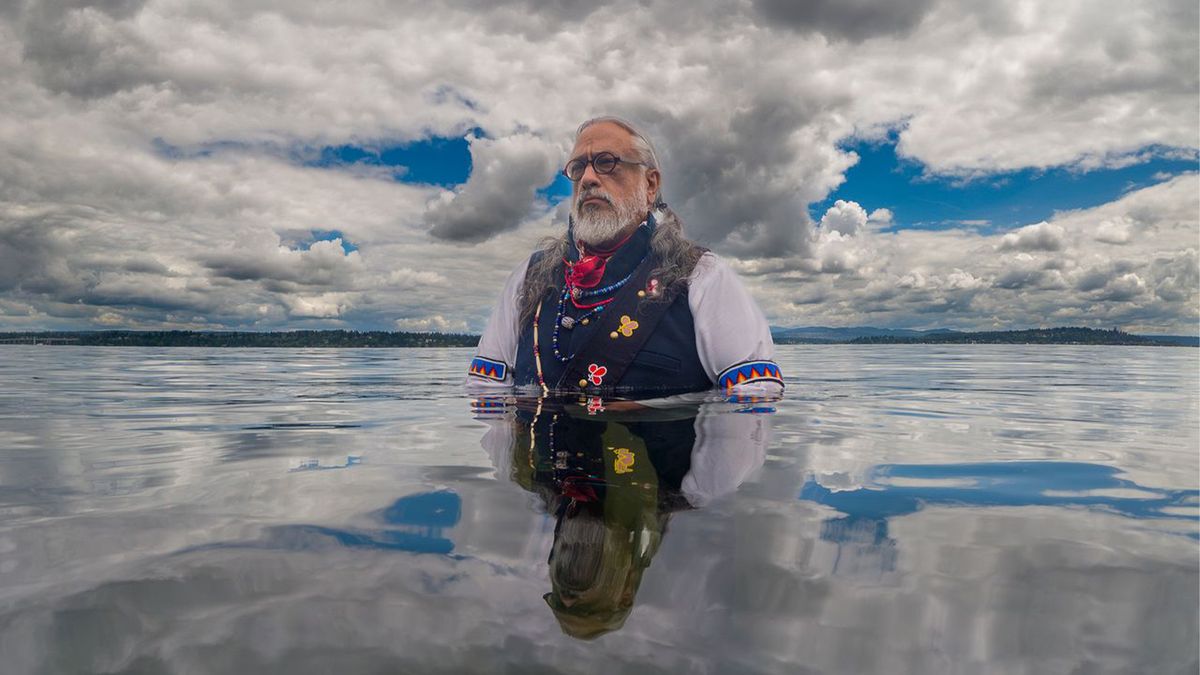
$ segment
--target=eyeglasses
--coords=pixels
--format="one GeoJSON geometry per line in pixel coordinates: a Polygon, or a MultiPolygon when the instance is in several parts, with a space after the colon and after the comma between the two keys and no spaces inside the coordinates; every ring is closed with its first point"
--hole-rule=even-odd
{"type": "Polygon", "coordinates": [[[601,152],[589,159],[579,157],[568,162],[562,172],[572,183],[581,180],[589,164],[593,167],[596,173],[603,175],[612,173],[620,163],[649,166],[645,163],[623,159],[610,152],[601,152]]]}

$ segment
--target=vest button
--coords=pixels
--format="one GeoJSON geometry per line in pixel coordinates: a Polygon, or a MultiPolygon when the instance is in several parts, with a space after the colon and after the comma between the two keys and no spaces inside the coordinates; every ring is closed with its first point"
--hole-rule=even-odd
{"type": "Polygon", "coordinates": [[[588,383],[588,379],[580,379],[578,383],[578,384],[581,389],[586,387],[588,383]]]}
{"type": "Polygon", "coordinates": [[[611,339],[615,339],[618,337],[618,333],[615,331],[614,331],[610,333],[610,337],[611,339]]]}

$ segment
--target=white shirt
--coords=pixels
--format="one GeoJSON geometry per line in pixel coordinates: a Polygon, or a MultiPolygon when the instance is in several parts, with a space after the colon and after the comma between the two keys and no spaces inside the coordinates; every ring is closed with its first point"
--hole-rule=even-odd
{"type": "MultiPolygon", "coordinates": [[[[731,368],[749,363],[774,361],[774,347],[767,320],[734,271],[714,253],[706,252],[700,259],[689,278],[688,303],[694,320],[697,352],[707,375],[715,383],[731,368]]],[[[468,375],[467,388],[473,392],[504,390],[513,387],[512,367],[516,361],[520,331],[518,297],[528,264],[528,259],[517,266],[507,280],[497,305],[490,317],[476,351],[476,356],[507,364],[504,380],[494,380],[468,375]]],[[[761,379],[734,385],[731,392],[741,395],[776,396],[782,392],[782,385],[772,380],[761,379]]]]}

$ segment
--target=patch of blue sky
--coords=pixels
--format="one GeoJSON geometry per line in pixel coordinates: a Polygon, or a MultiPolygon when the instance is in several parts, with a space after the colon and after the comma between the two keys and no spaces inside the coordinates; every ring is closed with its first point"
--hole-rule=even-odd
{"type": "MultiPolygon", "coordinates": [[[[396,181],[452,187],[464,183],[470,175],[472,164],[468,141],[464,136],[446,137],[435,137],[404,143],[347,144],[316,147],[307,146],[283,147],[275,143],[250,143],[235,141],[212,141],[193,146],[178,146],[159,138],[153,139],[152,146],[156,154],[169,159],[184,160],[209,157],[226,152],[259,152],[282,157],[301,165],[320,168],[377,167],[387,170],[396,181]]],[[[481,135],[482,131],[474,130],[475,135],[481,135]]]]}
{"type": "Polygon", "coordinates": [[[303,163],[308,166],[333,168],[356,165],[393,168],[392,175],[397,180],[408,183],[426,184],[450,187],[464,183],[470,175],[472,167],[469,145],[465,137],[435,137],[402,144],[360,145],[349,144],[323,147],[303,163]]]}
{"type": "Polygon", "coordinates": [[[824,200],[810,205],[810,215],[817,221],[836,200],[856,201],[869,211],[885,207],[893,212],[895,223],[891,229],[944,229],[968,227],[985,232],[1001,231],[1050,219],[1055,212],[1093,207],[1115,200],[1130,191],[1158,183],[1180,174],[1197,170],[1197,161],[1193,152],[1173,152],[1166,148],[1147,148],[1148,161],[1119,168],[1084,171],[1075,168],[1029,169],[995,174],[967,180],[952,176],[929,176],[920,162],[898,158],[896,151],[896,138],[894,134],[884,141],[861,141],[844,146],[860,155],[860,161],[847,171],[845,182],[824,200]]]}
{"type": "Polygon", "coordinates": [[[551,204],[556,204],[571,195],[573,187],[571,182],[567,177],[560,172],[555,175],[554,180],[537,191],[537,196],[551,204]]]}

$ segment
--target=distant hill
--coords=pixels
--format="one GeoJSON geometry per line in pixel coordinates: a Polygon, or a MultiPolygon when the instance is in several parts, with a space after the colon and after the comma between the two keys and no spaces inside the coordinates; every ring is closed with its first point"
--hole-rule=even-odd
{"type": "Polygon", "coordinates": [[[927,335],[945,333],[954,333],[958,332],[943,328],[926,330],[891,329],[871,327],[819,327],[777,328],[772,326],[771,333],[776,342],[781,344],[800,343],[836,343],[849,342],[858,338],[874,337],[919,338],[927,335]]]}
{"type": "Polygon", "coordinates": [[[1074,327],[1004,331],[969,332],[940,329],[922,331],[865,327],[838,328],[813,327],[809,328],[772,329],[777,344],[851,343],[850,344],[1079,344],[1170,346],[1185,346],[1200,347],[1200,337],[1161,335],[1135,335],[1116,330],[1108,330],[1074,327]]]}
{"type": "Polygon", "coordinates": [[[1200,347],[1200,336],[1161,335],[1147,335],[1143,336],[1161,343],[1185,346],[1200,347]]]}

